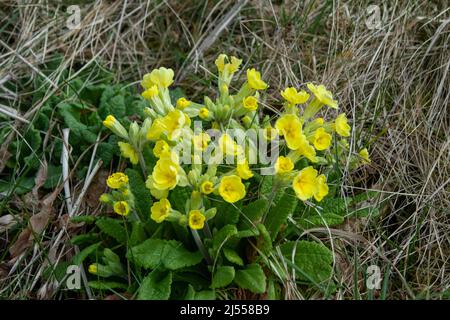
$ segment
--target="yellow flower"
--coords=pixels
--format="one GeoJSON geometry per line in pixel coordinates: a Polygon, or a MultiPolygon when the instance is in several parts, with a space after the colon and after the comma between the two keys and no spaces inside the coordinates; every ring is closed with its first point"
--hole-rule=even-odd
{"type": "Polygon", "coordinates": [[[168,144],[163,140],[158,140],[156,143],[154,149],[153,147],[153,152],[155,156],[159,158],[163,152],[166,152],[170,151],[170,148],[168,144]]]}
{"type": "Polygon", "coordinates": [[[119,189],[124,187],[127,186],[129,181],[128,176],[121,172],[116,172],[118,173],[114,173],[108,177],[107,182],[108,187],[112,189],[119,189]]]}
{"type": "Polygon", "coordinates": [[[117,120],[114,116],[110,115],[109,114],[103,122],[103,125],[109,129],[112,129],[116,123],[117,121],[117,120]]]}
{"type": "Polygon", "coordinates": [[[201,212],[200,210],[191,210],[189,213],[189,220],[188,220],[190,228],[196,230],[201,229],[205,226],[204,225],[206,218],[201,212]]]}
{"type": "Polygon", "coordinates": [[[206,133],[201,133],[197,135],[195,135],[193,136],[193,140],[194,148],[204,151],[208,147],[208,143],[209,143],[211,139],[209,135],[206,133]]]}
{"type": "Polygon", "coordinates": [[[203,107],[199,109],[199,117],[202,119],[207,119],[209,115],[209,110],[206,108],[203,107]]]}
{"type": "Polygon", "coordinates": [[[155,188],[152,176],[150,174],[147,179],[145,183],[147,188],[151,190],[150,191],[151,195],[157,199],[167,198],[169,191],[167,190],[160,190],[155,188]]]}
{"type": "Polygon", "coordinates": [[[348,124],[347,122],[347,118],[344,112],[336,118],[335,123],[335,131],[341,136],[346,137],[350,136],[350,132],[351,128],[348,124]]]}
{"type": "Polygon", "coordinates": [[[265,140],[270,141],[274,140],[277,135],[277,130],[275,129],[271,126],[268,126],[263,129],[263,136],[265,140]]]}
{"type": "Polygon", "coordinates": [[[242,59],[238,59],[237,57],[233,56],[231,58],[231,63],[228,64],[228,69],[229,73],[233,73],[237,71],[242,62],[242,59]]]}
{"type": "Polygon", "coordinates": [[[168,69],[163,67],[158,68],[160,69],[155,69],[149,74],[144,75],[141,85],[146,89],[149,89],[151,86],[156,85],[161,88],[168,88],[173,82],[174,73],[172,69],[168,69]]]}
{"type": "Polygon", "coordinates": [[[337,109],[338,107],[338,101],[334,100],[331,92],[327,90],[325,86],[323,85],[319,85],[317,86],[311,83],[308,83],[307,86],[309,90],[313,93],[316,99],[320,101],[323,105],[326,105],[332,108],[337,109]]]}
{"type": "Polygon", "coordinates": [[[123,142],[118,142],[118,143],[122,156],[129,159],[132,164],[137,164],[139,161],[138,153],[137,152],[131,144],[123,142]]]}
{"type": "Polygon", "coordinates": [[[171,205],[169,201],[164,198],[157,202],[154,202],[151,208],[151,219],[158,223],[160,223],[164,221],[169,215],[171,209],[171,205]]]}
{"type": "Polygon", "coordinates": [[[159,93],[157,85],[153,85],[151,86],[143,92],[142,93],[142,97],[143,97],[148,100],[149,100],[159,95],[157,94],[159,93]]]}
{"type": "Polygon", "coordinates": [[[318,150],[325,150],[329,148],[331,144],[332,138],[332,136],[326,132],[324,128],[318,128],[315,132],[313,137],[313,141],[314,147],[318,150]]]}
{"type": "Polygon", "coordinates": [[[212,182],[210,181],[205,181],[201,184],[200,189],[203,194],[209,194],[213,192],[214,190],[214,186],[212,182]]]}
{"type": "Polygon", "coordinates": [[[217,67],[219,72],[223,72],[223,71],[225,67],[225,59],[228,57],[224,54],[220,54],[216,60],[215,59],[215,63],[217,67]]]}
{"type": "Polygon", "coordinates": [[[290,158],[282,156],[279,156],[275,164],[275,171],[280,174],[287,173],[292,171],[294,167],[294,164],[290,158]]]}
{"type": "Polygon", "coordinates": [[[292,114],[285,114],[279,118],[276,122],[275,126],[278,131],[283,135],[289,149],[294,150],[298,149],[300,146],[300,138],[302,134],[302,123],[296,115],[292,114]]]}
{"type": "Polygon", "coordinates": [[[369,154],[367,148],[364,148],[360,150],[358,154],[359,154],[359,156],[363,159],[363,163],[370,163],[371,161],[369,157],[369,154]]]}
{"type": "Polygon", "coordinates": [[[306,158],[312,162],[317,162],[315,149],[314,148],[308,141],[305,135],[303,133],[300,137],[299,142],[299,148],[295,151],[298,155],[306,157],[306,158]]]}
{"type": "Polygon", "coordinates": [[[147,140],[155,140],[159,139],[162,133],[166,133],[169,140],[176,140],[182,133],[181,129],[185,126],[189,126],[191,122],[189,117],[185,113],[180,110],[176,109],[171,111],[165,116],[161,118],[157,118],[152,124],[150,128],[147,133],[147,140]]]}
{"type": "Polygon", "coordinates": [[[169,152],[165,152],[160,155],[160,158],[157,162],[153,169],[152,176],[152,181],[154,189],[163,190],[171,190],[177,185],[179,176],[178,178],[179,165],[174,158],[174,154],[169,152]]]}
{"type": "Polygon", "coordinates": [[[219,147],[222,154],[227,155],[238,155],[243,153],[243,151],[242,147],[235,142],[228,134],[224,133],[225,134],[222,134],[218,141],[219,147]]]}
{"type": "Polygon", "coordinates": [[[148,131],[146,136],[148,140],[155,140],[159,139],[164,130],[163,124],[162,122],[162,118],[156,118],[151,125],[148,131]]]}
{"type": "Polygon", "coordinates": [[[282,97],[291,104],[293,105],[305,103],[309,98],[310,96],[308,93],[303,90],[302,90],[298,92],[297,91],[294,87],[289,87],[285,89],[285,90],[281,92],[282,97]]]}
{"type": "Polygon", "coordinates": [[[107,203],[111,200],[111,196],[109,194],[105,193],[104,193],[99,197],[99,201],[103,203],[107,203]]]}
{"type": "Polygon", "coordinates": [[[317,201],[321,201],[328,193],[329,189],[327,184],[325,175],[322,174],[317,177],[318,186],[317,191],[314,195],[314,197],[317,201]]]}
{"type": "Polygon", "coordinates": [[[96,264],[91,264],[90,266],[89,264],[88,271],[88,272],[92,274],[96,274],[98,270],[98,269],[96,264]]]}
{"type": "Polygon", "coordinates": [[[123,216],[127,216],[129,213],[129,206],[127,202],[125,201],[118,201],[114,203],[113,208],[116,213],[123,216]]]}
{"type": "Polygon", "coordinates": [[[257,110],[258,106],[258,101],[254,96],[250,96],[243,99],[243,104],[244,108],[248,110],[249,111],[253,111],[257,110]]]}
{"type": "Polygon", "coordinates": [[[191,103],[192,102],[186,99],[187,98],[182,97],[177,100],[176,105],[177,108],[182,110],[189,106],[191,103]]]}
{"type": "Polygon", "coordinates": [[[229,176],[224,176],[221,180],[219,187],[219,193],[226,202],[232,203],[236,202],[240,200],[244,197],[246,193],[244,184],[242,183],[241,178],[235,175],[231,175],[229,176]]]}
{"type": "Polygon", "coordinates": [[[241,163],[238,163],[237,166],[236,170],[238,175],[240,178],[245,180],[250,179],[254,175],[250,168],[249,167],[248,161],[245,159],[246,160],[241,163]]]}
{"type": "Polygon", "coordinates": [[[255,90],[263,90],[267,88],[268,86],[261,78],[260,72],[256,71],[253,67],[252,69],[247,70],[247,81],[250,87],[255,90]]]}
{"type": "Polygon", "coordinates": [[[317,171],[313,167],[309,166],[301,170],[298,174],[293,181],[292,186],[297,196],[300,200],[304,201],[312,197],[316,194],[318,190],[317,171]]]}

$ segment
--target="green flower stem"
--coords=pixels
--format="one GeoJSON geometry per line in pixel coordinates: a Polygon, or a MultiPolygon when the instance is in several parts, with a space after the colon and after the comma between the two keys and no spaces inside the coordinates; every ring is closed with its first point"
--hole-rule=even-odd
{"type": "Polygon", "coordinates": [[[143,175],[144,175],[144,178],[148,177],[147,176],[147,172],[144,158],[142,153],[140,149],[139,149],[138,153],[139,161],[143,175]]]}
{"type": "Polygon", "coordinates": [[[208,265],[210,265],[212,264],[212,260],[203,244],[203,243],[197,231],[198,230],[195,230],[191,229],[192,234],[196,244],[200,251],[204,257],[208,265]]]}
{"type": "Polygon", "coordinates": [[[204,226],[204,230],[207,237],[211,239],[212,239],[212,234],[210,230],[209,226],[207,222],[205,222],[204,226]]]}

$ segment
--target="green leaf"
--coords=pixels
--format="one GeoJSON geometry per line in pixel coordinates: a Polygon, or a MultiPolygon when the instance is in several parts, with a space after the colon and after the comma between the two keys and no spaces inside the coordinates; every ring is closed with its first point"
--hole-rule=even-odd
{"type": "Polygon", "coordinates": [[[271,237],[273,241],[275,239],[282,225],[286,223],[288,216],[293,213],[297,205],[298,201],[295,195],[292,190],[286,190],[286,191],[281,198],[277,204],[271,208],[266,218],[265,226],[271,237]]]}
{"type": "Polygon", "coordinates": [[[258,247],[263,251],[261,252],[265,253],[269,252],[272,248],[272,241],[270,237],[270,235],[267,230],[263,224],[258,224],[258,229],[260,233],[260,237],[258,241],[258,247]]]}
{"type": "MultiPolygon", "coordinates": [[[[131,191],[133,194],[135,199],[136,209],[139,215],[143,219],[147,219],[150,214],[150,210],[152,203],[150,191],[146,188],[145,183],[140,173],[136,170],[127,168],[125,171],[129,178],[129,183],[131,191]]],[[[154,224],[156,229],[156,224],[152,219],[152,224],[154,224]]]]}
{"type": "Polygon", "coordinates": [[[281,251],[287,260],[292,261],[292,256],[295,252],[294,262],[301,272],[296,274],[300,279],[318,283],[330,279],[332,272],[333,255],[331,251],[325,246],[316,242],[302,241],[297,242],[291,241],[280,246],[281,251]]]}
{"type": "Polygon", "coordinates": [[[158,269],[154,269],[149,275],[145,277],[140,286],[138,296],[138,300],[168,300],[170,296],[171,291],[172,277],[172,272],[162,271],[158,269]]]}
{"type": "Polygon", "coordinates": [[[83,244],[92,242],[98,240],[98,234],[95,234],[89,233],[87,234],[82,234],[72,237],[71,242],[74,245],[83,245],[83,244]]]}
{"type": "Polygon", "coordinates": [[[95,216],[89,215],[79,215],[81,216],[77,216],[71,217],[70,221],[74,223],[79,223],[84,222],[82,223],[90,224],[94,223],[97,219],[95,216]]]}
{"type": "Polygon", "coordinates": [[[49,164],[47,168],[47,178],[44,184],[44,188],[49,189],[54,189],[58,184],[62,182],[62,166],[57,166],[50,164],[49,164]]]}
{"type": "Polygon", "coordinates": [[[205,290],[197,292],[195,290],[193,286],[189,284],[188,287],[184,300],[215,300],[215,295],[214,291],[210,290],[205,290]]]}
{"type": "Polygon", "coordinates": [[[131,221],[132,229],[130,237],[130,245],[133,246],[137,245],[143,242],[146,238],[145,228],[144,228],[143,224],[139,221],[131,221]]]}
{"type": "Polygon", "coordinates": [[[213,250],[216,251],[225,243],[228,239],[237,234],[237,228],[233,225],[226,225],[221,229],[214,234],[213,239],[213,250]]]}
{"type": "Polygon", "coordinates": [[[199,251],[195,252],[191,252],[184,248],[180,242],[173,240],[149,239],[139,245],[132,247],[127,254],[128,258],[132,260],[141,267],[154,269],[158,267],[163,267],[170,270],[175,270],[186,267],[195,265],[201,262],[203,257],[199,251]]]}
{"type": "Polygon", "coordinates": [[[174,209],[175,209],[183,213],[186,212],[186,204],[189,199],[190,199],[191,193],[190,189],[186,187],[178,187],[180,188],[176,188],[170,192],[169,198],[170,202],[174,209]]]}
{"type": "Polygon", "coordinates": [[[266,289],[266,278],[264,273],[260,265],[256,264],[249,264],[246,269],[236,271],[234,281],[240,288],[247,289],[254,293],[264,293],[266,289]]]}
{"type": "Polygon", "coordinates": [[[225,258],[232,263],[236,264],[240,266],[244,266],[242,265],[244,264],[242,259],[236,251],[232,249],[228,248],[224,248],[223,251],[225,258]]]}
{"type": "Polygon", "coordinates": [[[109,281],[89,281],[88,283],[89,287],[94,288],[92,289],[104,290],[121,289],[125,290],[129,287],[127,285],[122,283],[109,281]]]}
{"type": "Polygon", "coordinates": [[[75,256],[73,258],[73,264],[77,265],[81,265],[82,262],[90,255],[97,251],[101,243],[102,242],[98,242],[98,243],[93,244],[85,248],[81,251],[75,256]]]}
{"type": "Polygon", "coordinates": [[[315,214],[313,213],[299,220],[298,223],[305,228],[311,228],[321,226],[332,226],[337,225],[343,223],[344,219],[344,217],[330,212],[324,212],[320,214],[316,212],[315,214]]]}
{"type": "Polygon", "coordinates": [[[233,280],[235,276],[235,272],[234,267],[230,266],[219,266],[216,270],[213,276],[212,281],[211,288],[215,289],[224,287],[230,284],[233,280]]]}
{"type": "Polygon", "coordinates": [[[268,200],[263,198],[255,201],[249,204],[242,209],[242,214],[239,221],[238,228],[239,230],[250,229],[256,229],[255,221],[256,223],[267,210],[269,205],[268,200]]]}
{"type": "Polygon", "coordinates": [[[102,218],[101,218],[96,221],[96,225],[100,228],[101,231],[115,239],[120,243],[125,244],[127,243],[126,231],[123,225],[122,226],[122,221],[111,218],[106,217],[102,218]]]}
{"type": "Polygon", "coordinates": [[[231,225],[231,224],[235,225],[238,223],[240,214],[240,208],[238,203],[231,204],[226,202],[221,202],[217,207],[217,211],[216,215],[214,219],[215,226],[218,228],[221,228],[226,225],[231,225]]]}

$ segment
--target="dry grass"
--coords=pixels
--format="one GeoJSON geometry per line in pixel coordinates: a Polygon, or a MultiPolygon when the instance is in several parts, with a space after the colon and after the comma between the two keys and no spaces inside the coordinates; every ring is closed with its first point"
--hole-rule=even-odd
{"type": "MultiPolygon", "coordinates": [[[[449,258],[450,210],[450,119],[449,115],[450,61],[450,12],[446,1],[391,1],[380,9],[385,15],[380,29],[369,29],[365,23],[365,13],[370,1],[238,1],[97,1],[81,4],[82,28],[76,31],[65,28],[65,6],[49,1],[5,1],[0,4],[0,85],[1,112],[7,116],[0,126],[11,126],[10,142],[14,140],[42,104],[41,100],[30,106],[30,95],[23,86],[23,77],[44,77],[50,85],[47,98],[59,90],[61,73],[67,67],[73,75],[90,64],[104,65],[114,70],[117,81],[136,82],[146,72],[157,66],[169,66],[178,72],[177,85],[183,86],[194,100],[204,94],[204,79],[213,79],[210,69],[217,54],[224,51],[241,57],[250,65],[258,67],[270,84],[268,105],[279,96],[278,88],[291,84],[299,86],[308,81],[321,81],[331,88],[339,98],[341,108],[350,114],[354,121],[353,148],[368,146],[373,161],[371,166],[348,175],[343,191],[375,189],[383,192],[388,203],[380,218],[372,221],[351,221],[333,234],[337,263],[336,279],[343,285],[336,298],[359,298],[364,285],[361,275],[363,266],[377,264],[390,273],[384,298],[448,298],[450,282],[449,258]],[[38,66],[51,58],[55,52],[65,55],[64,65],[51,75],[44,76],[38,66]],[[8,90],[1,84],[7,82],[15,84],[15,90],[8,90]]],[[[7,253],[2,255],[0,296],[19,297],[59,297],[52,285],[40,280],[41,265],[47,259],[63,259],[69,251],[65,245],[49,252],[60,229],[54,228],[29,255],[10,261],[7,253]]],[[[70,181],[72,194],[79,194],[83,185],[81,181],[70,181]]],[[[316,231],[314,235],[326,240],[329,233],[316,231]]],[[[6,250],[13,240],[5,238],[1,247],[6,250]]],[[[7,156],[3,147],[0,159],[7,156]]],[[[63,206],[55,211],[68,212],[63,206]]],[[[65,231],[62,239],[68,239],[69,234],[65,231]]]]}

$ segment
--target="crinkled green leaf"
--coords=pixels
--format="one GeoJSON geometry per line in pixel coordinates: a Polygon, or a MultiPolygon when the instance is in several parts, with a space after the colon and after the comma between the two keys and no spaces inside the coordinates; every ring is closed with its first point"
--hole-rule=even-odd
{"type": "Polygon", "coordinates": [[[127,236],[126,231],[121,220],[114,219],[112,218],[104,217],[102,218],[101,218],[96,221],[96,225],[100,228],[101,231],[117,240],[120,243],[125,244],[127,241],[127,236]]]}
{"type": "Polygon", "coordinates": [[[219,266],[215,271],[212,280],[211,288],[215,289],[224,287],[230,284],[233,280],[235,276],[235,272],[234,267],[230,266],[219,266]]]}
{"type": "Polygon", "coordinates": [[[143,280],[139,289],[138,296],[138,300],[168,300],[170,296],[171,292],[172,277],[172,273],[168,271],[162,271],[158,269],[155,269],[147,276],[143,280]]]}
{"type": "Polygon", "coordinates": [[[246,266],[246,269],[236,271],[235,278],[234,276],[234,281],[240,288],[247,289],[254,293],[264,293],[266,289],[266,278],[263,270],[260,265],[256,264],[251,264],[246,266]]]}

